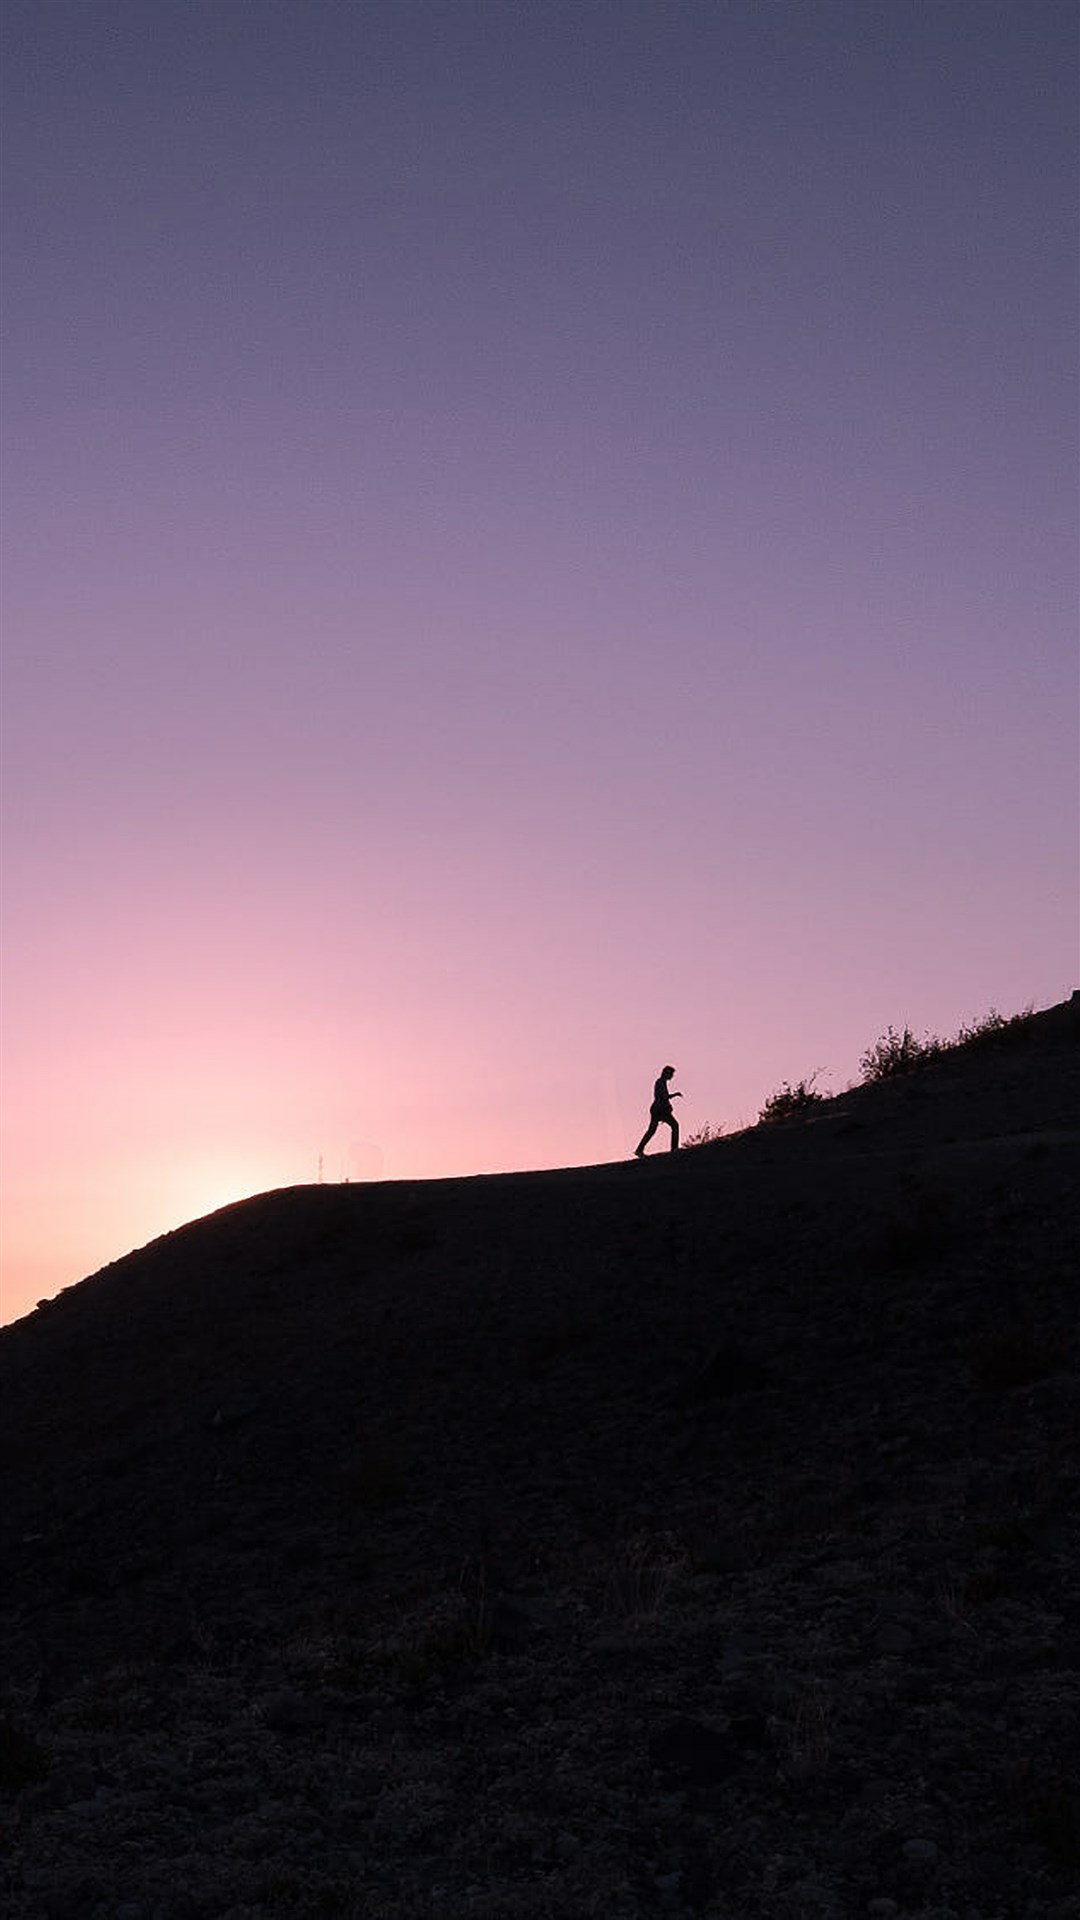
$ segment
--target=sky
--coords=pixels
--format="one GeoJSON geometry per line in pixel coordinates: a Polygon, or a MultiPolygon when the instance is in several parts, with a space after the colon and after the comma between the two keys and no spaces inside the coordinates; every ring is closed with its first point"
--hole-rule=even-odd
{"type": "Polygon", "coordinates": [[[435,1177],[621,1159],[634,1147],[659,1067],[676,1064],[683,1129],[746,1125],[782,1080],[839,1090],[889,1024],[945,1034],[984,1012],[1054,1004],[1078,985],[1077,10],[1072,0],[116,0],[5,0],[3,16],[3,737],[3,1321],[171,1227],[249,1193],[315,1180],[435,1177]]]}

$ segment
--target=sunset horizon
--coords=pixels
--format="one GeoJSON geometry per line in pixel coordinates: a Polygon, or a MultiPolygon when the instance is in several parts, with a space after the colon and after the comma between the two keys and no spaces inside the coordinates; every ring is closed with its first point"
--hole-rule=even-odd
{"type": "MultiPolygon", "coordinates": [[[[0,1326],[7,1325],[45,1303],[57,1293],[153,1244],[156,1240],[250,1202],[321,1186],[347,1185],[437,1188],[443,1183],[576,1173],[628,1164],[634,1155],[626,1139],[620,1137],[619,1150],[589,1159],[481,1166],[465,1162],[436,1168],[389,1170],[382,1151],[372,1143],[355,1143],[348,1158],[344,1153],[336,1161],[319,1151],[305,1177],[271,1177],[262,1181],[253,1172],[250,1185],[225,1173],[212,1174],[188,1167],[173,1171],[170,1179],[159,1182],[142,1214],[134,1211],[131,1193],[125,1196],[127,1217],[151,1222],[144,1237],[129,1247],[116,1248],[82,1272],[57,1280],[55,1260],[41,1274],[54,1290],[30,1299],[34,1281],[27,1275],[22,1288],[12,1287],[6,1298],[24,1300],[16,1312],[0,1312],[0,1326]],[[162,1199],[162,1189],[175,1197],[162,1199]]],[[[759,1097],[754,1111],[740,1114],[731,1122],[695,1117],[683,1132],[682,1151],[693,1151],[702,1140],[731,1142],[769,1117],[769,1102],[788,1095],[794,1086],[819,1102],[834,1101],[868,1086],[866,1062],[874,1044],[860,1054],[861,1071],[836,1083],[819,1068],[777,1077],[768,1093],[759,1097]]],[[[965,1033],[999,1022],[1021,1026],[1031,1014],[1075,1011],[1080,993],[1076,989],[1048,1008],[1026,1007],[1008,1015],[990,1007],[980,1018],[963,1021],[957,1031],[945,1035],[911,1029],[906,1022],[888,1025],[875,1044],[888,1044],[906,1031],[918,1050],[930,1050],[939,1042],[949,1051],[965,1033]]],[[[651,1159],[669,1150],[666,1135],[646,1156],[651,1159]]],[[[639,1121],[646,1110],[639,1101],[639,1121]]]]}
{"type": "Polygon", "coordinates": [[[517,6],[315,0],[302,8],[8,0],[2,25],[3,193],[2,1262],[0,1324],[163,1232],[236,1196],[313,1180],[415,1179],[614,1161],[633,1154],[661,1064],[678,1064],[683,1131],[749,1125],[778,1084],[812,1075],[835,1092],[888,1025],[948,1036],[987,1013],[1059,1004],[1080,975],[1075,9],[1052,1],[925,10],[861,4],[517,6]]]}

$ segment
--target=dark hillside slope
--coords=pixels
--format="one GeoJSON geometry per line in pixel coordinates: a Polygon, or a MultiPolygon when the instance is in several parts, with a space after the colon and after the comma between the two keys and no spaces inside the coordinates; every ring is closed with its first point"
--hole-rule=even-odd
{"type": "Polygon", "coordinates": [[[3,1468],[0,1771],[0,1897],[12,1914],[245,1915],[851,1914],[1067,1914],[1080,1865],[1080,1785],[1075,1768],[1080,1653],[1079,1047],[1069,1007],[993,1044],[946,1056],[912,1077],[840,1096],[808,1117],[644,1164],[435,1183],[290,1189],[229,1208],[119,1262],[0,1334],[0,1445],[3,1468]]]}

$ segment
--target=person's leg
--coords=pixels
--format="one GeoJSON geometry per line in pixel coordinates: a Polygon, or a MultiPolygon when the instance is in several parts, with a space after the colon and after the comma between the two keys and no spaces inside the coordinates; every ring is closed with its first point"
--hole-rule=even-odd
{"type": "Polygon", "coordinates": [[[671,1132],[671,1151],[678,1151],[680,1138],[679,1131],[679,1126],[676,1118],[673,1115],[668,1122],[671,1132]]]}
{"type": "Polygon", "coordinates": [[[635,1157],[642,1157],[647,1145],[657,1130],[658,1121],[651,1117],[649,1126],[635,1150],[635,1157]]]}

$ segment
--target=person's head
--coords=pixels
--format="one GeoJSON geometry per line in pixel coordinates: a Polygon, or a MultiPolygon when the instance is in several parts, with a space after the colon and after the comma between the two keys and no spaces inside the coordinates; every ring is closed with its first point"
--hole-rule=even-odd
{"type": "Polygon", "coordinates": [[[676,1069],[672,1066],[665,1066],[662,1071],[661,1078],[668,1080],[674,1076],[676,1069]]]}

